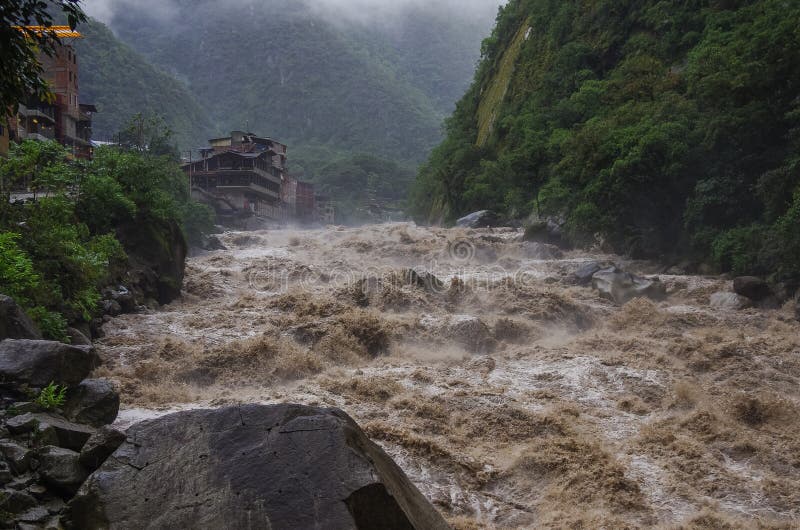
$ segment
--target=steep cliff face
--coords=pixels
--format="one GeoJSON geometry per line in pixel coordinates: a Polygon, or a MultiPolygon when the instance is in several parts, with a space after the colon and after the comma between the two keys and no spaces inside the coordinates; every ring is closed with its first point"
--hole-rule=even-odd
{"type": "Polygon", "coordinates": [[[133,222],[118,229],[119,240],[124,244],[129,261],[129,266],[122,279],[127,288],[131,289],[138,303],[142,303],[151,298],[161,304],[167,304],[180,296],[183,281],[185,264],[188,248],[182,231],[176,222],[171,222],[151,220],[147,222],[133,222]]]}
{"type": "Polygon", "coordinates": [[[658,255],[679,249],[714,259],[721,268],[797,275],[797,268],[787,264],[800,253],[800,242],[786,228],[800,219],[800,140],[800,59],[794,51],[799,43],[800,5],[774,0],[735,0],[720,2],[601,1],[512,0],[502,9],[492,36],[484,41],[482,58],[473,84],[447,122],[447,136],[421,171],[413,194],[419,218],[453,218],[472,210],[490,208],[521,216],[533,213],[564,216],[569,237],[576,243],[594,243],[598,237],[618,250],[638,255],[658,255]]]}

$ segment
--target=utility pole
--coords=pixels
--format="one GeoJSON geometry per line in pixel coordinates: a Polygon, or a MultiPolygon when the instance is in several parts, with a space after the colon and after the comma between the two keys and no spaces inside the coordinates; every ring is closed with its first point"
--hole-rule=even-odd
{"type": "Polygon", "coordinates": [[[188,189],[189,199],[191,199],[192,186],[193,172],[192,155],[192,151],[190,148],[188,152],[189,156],[188,189]]]}

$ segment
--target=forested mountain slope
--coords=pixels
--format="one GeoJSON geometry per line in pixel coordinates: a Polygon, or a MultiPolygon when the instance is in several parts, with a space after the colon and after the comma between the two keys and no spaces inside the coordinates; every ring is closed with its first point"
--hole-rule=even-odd
{"type": "Polygon", "coordinates": [[[124,127],[135,114],[160,114],[174,134],[174,140],[181,146],[203,145],[211,129],[207,114],[182,82],[153,66],[139,54],[118,40],[108,28],[98,21],[90,20],[78,28],[85,38],[75,41],[79,59],[81,101],[96,104],[99,112],[93,117],[93,137],[98,140],[109,140],[124,127]]]}
{"type": "Polygon", "coordinates": [[[158,65],[184,81],[211,116],[217,133],[246,128],[280,138],[296,148],[323,146],[336,152],[366,152],[413,164],[422,161],[440,138],[441,121],[468,84],[484,33],[488,33],[493,7],[480,17],[474,14],[445,17],[422,16],[419,11],[401,13],[402,18],[384,27],[353,21],[332,12],[314,9],[311,1],[273,0],[262,2],[227,2],[168,0],[156,13],[151,4],[117,1],[109,23],[120,38],[158,65]]]}
{"type": "Polygon", "coordinates": [[[447,138],[434,152],[418,176],[413,200],[421,217],[451,218],[474,209],[491,208],[522,216],[533,212],[564,217],[567,234],[576,244],[603,241],[618,251],[650,256],[695,254],[699,258],[713,260],[720,268],[788,277],[800,277],[800,39],[800,3],[781,0],[747,0],[668,2],[656,0],[512,0],[503,8],[491,37],[486,40],[475,81],[447,123],[447,138]]]}

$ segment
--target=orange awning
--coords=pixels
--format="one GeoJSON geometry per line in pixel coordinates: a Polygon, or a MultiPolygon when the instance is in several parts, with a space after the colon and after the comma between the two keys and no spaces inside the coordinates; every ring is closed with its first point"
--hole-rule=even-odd
{"type": "Polygon", "coordinates": [[[14,26],[14,28],[27,33],[35,33],[40,34],[45,33],[52,34],[58,38],[82,38],[82,34],[70,28],[70,26],[14,26]]]}

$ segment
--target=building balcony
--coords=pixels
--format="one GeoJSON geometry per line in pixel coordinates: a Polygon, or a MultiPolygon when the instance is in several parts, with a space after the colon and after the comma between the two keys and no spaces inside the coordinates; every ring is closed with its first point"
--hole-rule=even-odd
{"type": "Polygon", "coordinates": [[[49,141],[54,139],[54,136],[46,136],[40,133],[36,132],[27,132],[24,138],[29,140],[44,141],[49,141]]]}
{"type": "Polygon", "coordinates": [[[264,177],[249,169],[242,170],[192,171],[192,185],[199,187],[207,191],[214,189],[221,191],[235,191],[252,193],[262,198],[274,200],[280,199],[280,183],[272,180],[266,181],[264,177]]]}
{"type": "Polygon", "coordinates": [[[54,112],[52,108],[40,107],[28,107],[20,106],[19,113],[22,117],[32,120],[37,120],[51,124],[55,124],[54,112]]]}

